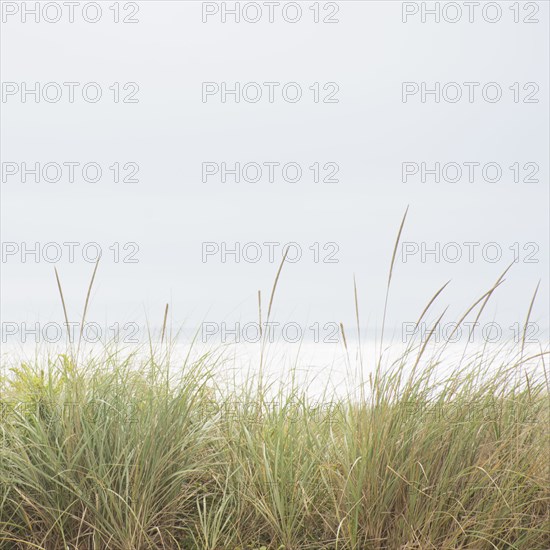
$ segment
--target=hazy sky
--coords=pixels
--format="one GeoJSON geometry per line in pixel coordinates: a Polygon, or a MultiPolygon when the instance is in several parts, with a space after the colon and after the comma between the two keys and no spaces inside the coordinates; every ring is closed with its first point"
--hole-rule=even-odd
{"type": "Polygon", "coordinates": [[[105,325],[135,321],[160,325],[166,301],[175,325],[257,320],[257,290],[262,289],[264,315],[284,244],[294,242],[280,278],[273,313],[280,322],[354,324],[353,276],[357,282],[363,324],[373,330],[381,324],[388,270],[399,225],[407,204],[410,208],[394,270],[387,323],[393,334],[401,334],[403,322],[413,322],[439,286],[453,279],[436,304],[432,319],[449,304],[449,319],[456,318],[492,285],[513,259],[517,260],[488,306],[484,321],[499,320],[507,337],[514,323],[523,323],[536,285],[542,280],[532,317],[543,331],[548,329],[549,273],[549,2],[494,2],[470,8],[460,1],[435,16],[426,13],[435,2],[368,1],[279,3],[240,2],[240,23],[230,12],[236,2],[167,1],[78,3],[71,15],[64,3],[2,2],[1,53],[1,141],[2,323],[62,322],[63,317],[53,269],[58,268],[71,320],[80,317],[98,245],[103,252],[94,287],[89,319],[105,325]],[[235,182],[235,163],[239,163],[240,182],[235,182]],[[39,6],[38,16],[24,12],[39,6]],[[37,248],[38,256],[23,251],[37,248]]]}

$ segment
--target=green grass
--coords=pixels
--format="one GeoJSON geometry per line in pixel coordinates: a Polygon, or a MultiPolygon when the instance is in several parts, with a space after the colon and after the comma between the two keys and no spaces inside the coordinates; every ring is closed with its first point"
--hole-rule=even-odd
{"type": "MultiPolygon", "coordinates": [[[[321,402],[313,401],[295,371],[286,384],[269,379],[266,341],[260,345],[259,369],[254,375],[231,381],[223,354],[206,354],[194,360],[175,361],[166,342],[155,352],[127,354],[108,346],[101,355],[82,360],[81,341],[64,355],[0,367],[0,549],[64,550],[228,549],[439,550],[444,549],[549,550],[550,544],[550,388],[545,360],[549,351],[530,352],[523,337],[514,353],[502,354],[488,348],[457,361],[444,354],[446,343],[431,352],[430,339],[410,346],[390,365],[380,357],[370,365],[359,351],[354,391],[338,398],[327,387],[321,402]]],[[[458,326],[474,311],[478,319],[511,265],[458,321],[458,326]]],[[[396,240],[387,283],[386,306],[405,214],[396,240]]],[[[270,295],[266,318],[269,322],[283,258],[270,295]]],[[[84,324],[97,267],[96,263],[81,319],[84,324]]],[[[448,283],[436,293],[418,319],[419,324],[448,283]]],[[[69,322],[60,280],[56,272],[65,320],[69,322]]],[[[354,287],[357,327],[360,323],[357,291],[354,287]]],[[[350,353],[343,325],[341,337],[349,359],[350,353]]],[[[536,289],[524,323],[527,328],[536,294],[536,289]]],[[[380,341],[381,350],[386,316],[385,306],[380,341]]],[[[167,308],[160,341],[165,338],[167,308]]]]}
{"type": "Polygon", "coordinates": [[[500,364],[482,356],[437,379],[437,360],[415,371],[411,352],[387,369],[378,368],[358,397],[323,403],[312,402],[297,385],[273,386],[259,378],[233,388],[218,383],[223,365],[209,354],[185,365],[170,365],[169,354],[144,357],[106,355],[77,364],[68,356],[16,366],[1,379],[2,415],[0,422],[0,548],[5,549],[224,549],[249,548],[322,549],[510,549],[543,550],[550,547],[549,394],[543,355],[527,362],[511,358],[500,364]]]}

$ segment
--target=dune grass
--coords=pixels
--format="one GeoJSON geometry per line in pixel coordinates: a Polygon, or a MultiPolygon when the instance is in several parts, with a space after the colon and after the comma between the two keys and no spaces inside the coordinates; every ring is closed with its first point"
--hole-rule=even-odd
{"type": "MultiPolygon", "coordinates": [[[[175,361],[166,329],[166,308],[159,349],[149,342],[148,352],[125,353],[109,345],[99,355],[81,354],[81,340],[64,354],[24,362],[0,364],[0,550],[144,550],[148,549],[263,550],[368,550],[445,549],[548,550],[550,546],[550,390],[545,347],[533,353],[522,339],[509,354],[485,348],[457,359],[444,356],[447,343],[428,353],[430,338],[444,314],[439,317],[424,342],[411,342],[397,359],[383,362],[383,352],[372,363],[364,364],[359,327],[358,366],[351,391],[341,396],[327,388],[321,399],[313,400],[294,370],[282,381],[269,379],[268,349],[262,341],[257,372],[230,380],[224,355],[216,352],[175,361]]],[[[469,314],[479,317],[511,265],[457,322],[459,326],[469,314]]],[[[397,249],[406,216],[405,211],[394,248],[387,285],[383,326],[397,249]]],[[[271,291],[266,318],[269,322],[283,259],[271,291]]],[[[448,283],[436,292],[418,319],[418,326],[448,283]]],[[[83,326],[97,269],[96,263],[81,318],[83,326]]],[[[66,324],[70,326],[60,280],[55,271],[66,324]]],[[[349,364],[351,355],[343,325],[340,332],[349,364]]],[[[360,323],[357,291],[354,287],[357,328],[360,323]]],[[[536,290],[524,326],[528,327],[536,290]]],[[[263,318],[259,292],[259,318],[263,318]]]]}
{"type": "Polygon", "coordinates": [[[174,369],[168,356],[107,355],[76,365],[68,355],[15,367],[0,380],[2,400],[0,463],[0,547],[4,549],[209,549],[264,548],[359,549],[451,548],[544,550],[550,547],[549,394],[543,356],[530,360],[531,370],[521,357],[497,365],[480,357],[437,380],[437,361],[421,370],[407,368],[408,356],[372,376],[360,397],[313,403],[298,385],[282,385],[274,393],[261,380],[231,388],[218,384],[216,357],[205,356],[174,369]]]}

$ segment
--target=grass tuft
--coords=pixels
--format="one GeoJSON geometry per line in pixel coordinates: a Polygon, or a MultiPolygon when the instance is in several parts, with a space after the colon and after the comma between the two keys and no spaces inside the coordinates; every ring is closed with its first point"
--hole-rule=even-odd
{"type": "Polygon", "coordinates": [[[540,358],[510,358],[496,367],[493,359],[479,357],[438,378],[436,361],[421,370],[409,368],[417,358],[410,352],[386,370],[378,368],[361,397],[314,403],[297,384],[275,387],[262,380],[228,387],[219,383],[219,360],[208,355],[182,365],[169,365],[168,355],[150,358],[109,352],[77,366],[69,354],[43,363],[19,364],[0,379],[2,415],[0,421],[0,547],[8,549],[237,549],[265,547],[271,549],[549,549],[550,501],[548,447],[549,393],[540,358]]]}

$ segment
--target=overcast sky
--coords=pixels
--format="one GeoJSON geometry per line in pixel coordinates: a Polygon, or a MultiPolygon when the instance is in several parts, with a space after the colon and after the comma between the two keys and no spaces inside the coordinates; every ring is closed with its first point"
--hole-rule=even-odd
{"type": "Polygon", "coordinates": [[[449,305],[449,319],[458,317],[517,259],[488,306],[484,321],[500,320],[508,337],[515,322],[523,323],[537,282],[542,280],[532,317],[543,331],[548,329],[549,273],[549,3],[533,2],[514,10],[511,2],[492,2],[503,10],[451,11],[423,18],[423,3],[391,1],[303,2],[272,7],[272,24],[266,4],[252,2],[237,24],[221,4],[183,1],[148,1],[133,3],[100,2],[101,15],[95,7],[75,7],[73,24],[61,2],[23,18],[24,3],[3,2],[1,47],[2,109],[1,143],[2,323],[63,321],[54,272],[57,266],[71,319],[78,320],[84,302],[98,243],[103,249],[88,319],[107,324],[149,320],[160,325],[166,301],[174,324],[197,328],[202,321],[218,323],[257,320],[257,290],[262,290],[264,315],[284,244],[293,242],[279,281],[273,316],[282,322],[354,324],[353,276],[357,282],[363,324],[373,330],[381,324],[386,282],[395,239],[405,208],[410,207],[393,273],[388,326],[398,336],[404,322],[414,322],[437,288],[452,279],[434,308],[434,316],[449,305]],[[29,171],[34,168],[39,163],[39,183],[29,171]],[[235,182],[235,163],[240,163],[240,182],[235,182]],[[39,257],[22,251],[37,247],[39,257]],[[223,255],[239,243],[238,253],[223,255]]]}

